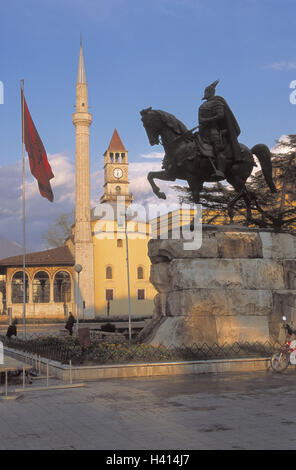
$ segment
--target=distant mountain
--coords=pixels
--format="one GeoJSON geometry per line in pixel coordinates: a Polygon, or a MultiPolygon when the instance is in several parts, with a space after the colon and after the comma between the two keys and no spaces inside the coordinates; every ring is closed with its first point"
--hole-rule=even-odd
{"type": "Polygon", "coordinates": [[[5,238],[0,236],[0,259],[6,258],[11,256],[20,255],[22,252],[22,247],[18,243],[10,241],[5,238]]]}

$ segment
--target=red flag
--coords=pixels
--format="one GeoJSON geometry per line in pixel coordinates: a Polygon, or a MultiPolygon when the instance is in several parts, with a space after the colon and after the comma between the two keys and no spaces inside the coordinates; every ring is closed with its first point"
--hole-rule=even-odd
{"type": "Polygon", "coordinates": [[[22,89],[22,105],[23,127],[23,142],[25,145],[26,150],[28,154],[31,172],[38,182],[40,194],[52,202],[54,198],[50,183],[50,181],[54,176],[47,158],[46,151],[37,131],[28,109],[24,94],[22,89]]]}

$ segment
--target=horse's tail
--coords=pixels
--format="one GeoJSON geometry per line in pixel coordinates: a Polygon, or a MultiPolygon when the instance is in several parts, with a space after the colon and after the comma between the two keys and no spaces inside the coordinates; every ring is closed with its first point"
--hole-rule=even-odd
{"type": "Polygon", "coordinates": [[[258,144],[254,146],[253,146],[251,150],[251,151],[258,159],[260,163],[265,180],[271,191],[273,193],[277,192],[277,190],[273,181],[272,174],[271,152],[270,151],[268,147],[264,144],[258,144]]]}

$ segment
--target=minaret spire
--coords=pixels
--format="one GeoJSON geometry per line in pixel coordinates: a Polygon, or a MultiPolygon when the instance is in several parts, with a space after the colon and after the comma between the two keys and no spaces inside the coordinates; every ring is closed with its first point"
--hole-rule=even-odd
{"type": "Polygon", "coordinates": [[[88,110],[87,84],[81,37],[77,79],[76,86],[76,111],[73,115],[72,118],[76,133],[76,192],[75,215],[75,233],[74,237],[75,253],[75,264],[79,264],[83,267],[79,276],[80,280],[78,298],[79,296],[79,311],[82,311],[81,305],[84,300],[85,306],[84,314],[89,318],[94,318],[94,272],[93,247],[91,231],[90,210],[90,174],[89,151],[89,128],[92,121],[92,117],[88,110]]]}
{"type": "Polygon", "coordinates": [[[82,44],[82,37],[80,34],[80,47],[79,60],[78,67],[77,80],[77,84],[80,83],[82,83],[86,84],[87,82],[85,68],[83,51],[82,44]]]}

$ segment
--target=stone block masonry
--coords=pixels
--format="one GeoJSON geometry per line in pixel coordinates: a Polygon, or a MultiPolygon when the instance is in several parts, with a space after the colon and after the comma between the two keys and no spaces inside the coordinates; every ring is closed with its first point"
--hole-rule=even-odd
{"type": "Polygon", "coordinates": [[[184,251],[183,246],[184,240],[150,240],[149,245],[149,254],[152,264],[150,280],[158,292],[155,301],[155,307],[154,329],[149,331],[149,341],[153,344],[176,345],[198,343],[219,344],[248,341],[253,342],[275,341],[279,339],[282,314],[286,314],[288,321],[296,321],[296,237],[290,234],[272,232],[228,226],[204,226],[202,247],[198,250],[184,251]],[[155,321],[155,317],[163,319],[159,322],[155,321]]]}

